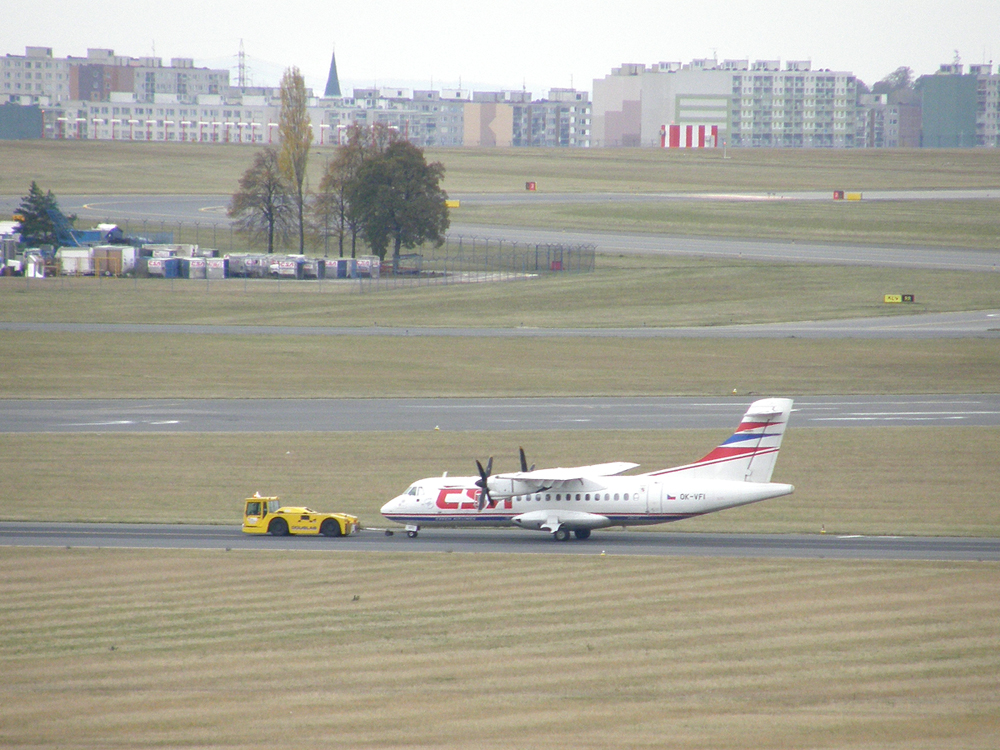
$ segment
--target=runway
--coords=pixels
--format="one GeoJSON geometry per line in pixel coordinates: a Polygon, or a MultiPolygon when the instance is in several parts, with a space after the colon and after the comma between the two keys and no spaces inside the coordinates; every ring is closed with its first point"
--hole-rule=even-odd
{"type": "Polygon", "coordinates": [[[1000,538],[875,537],[824,535],[693,534],[664,531],[598,531],[587,541],[554,542],[546,533],[517,530],[486,530],[424,529],[415,540],[400,533],[388,538],[381,530],[365,530],[348,538],[250,536],[234,526],[127,524],[85,524],[0,522],[0,547],[36,547],[285,551],[324,553],[349,552],[469,553],[492,554],[625,555],[676,557],[726,557],[780,559],[1000,561],[1000,538]]]}
{"type": "Polygon", "coordinates": [[[857,339],[1000,338],[1000,309],[881,317],[757,324],[705,326],[612,328],[544,328],[524,327],[502,328],[472,327],[455,328],[435,327],[240,325],[188,324],[152,324],[0,322],[0,331],[90,334],[96,333],[153,335],[157,334],[238,336],[345,336],[378,337],[513,338],[611,338],[634,339],[670,338],[753,339],[790,338],[827,339],[857,339]]]}
{"type": "MultiPolygon", "coordinates": [[[[446,431],[493,431],[733,428],[755,396],[733,397],[620,397],[469,399],[441,398],[359,399],[186,399],[0,400],[0,433],[179,433],[428,431],[437,428],[446,431]]],[[[1000,394],[974,395],[834,396],[797,398],[792,419],[795,429],[814,427],[929,426],[1000,426],[1000,394]]]]}

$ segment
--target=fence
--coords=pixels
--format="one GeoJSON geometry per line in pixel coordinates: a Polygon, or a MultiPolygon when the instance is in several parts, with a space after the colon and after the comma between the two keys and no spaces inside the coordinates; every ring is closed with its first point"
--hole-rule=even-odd
{"type": "MultiPolygon", "coordinates": [[[[526,280],[550,273],[581,273],[592,272],[595,266],[596,246],[587,244],[531,243],[466,235],[448,235],[444,244],[438,248],[429,246],[422,248],[420,252],[402,255],[395,271],[376,278],[363,278],[359,280],[359,291],[363,292],[421,286],[526,280]]],[[[387,256],[384,268],[391,264],[391,256],[387,256]]]]}

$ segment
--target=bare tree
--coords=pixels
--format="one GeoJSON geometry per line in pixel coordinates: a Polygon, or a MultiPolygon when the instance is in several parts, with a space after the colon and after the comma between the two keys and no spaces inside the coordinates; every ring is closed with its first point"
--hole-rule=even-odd
{"type": "Polygon", "coordinates": [[[296,209],[299,240],[299,252],[303,252],[305,244],[305,184],[308,156],[312,140],[312,129],[307,107],[308,103],[304,79],[297,67],[292,66],[285,71],[280,85],[281,107],[279,118],[279,132],[281,140],[279,163],[286,180],[292,189],[292,195],[296,209]]]}
{"type": "Polygon", "coordinates": [[[239,181],[239,189],[232,197],[227,211],[229,216],[235,219],[234,227],[249,234],[253,240],[265,237],[268,253],[273,253],[275,237],[287,238],[288,230],[292,223],[294,211],[290,188],[281,171],[277,151],[271,147],[267,147],[255,154],[252,165],[244,172],[239,181]]]}

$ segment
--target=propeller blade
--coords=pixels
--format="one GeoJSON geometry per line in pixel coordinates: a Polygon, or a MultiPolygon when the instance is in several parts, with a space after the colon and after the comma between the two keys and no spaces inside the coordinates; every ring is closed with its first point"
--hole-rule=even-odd
{"type": "Polygon", "coordinates": [[[478,500],[478,511],[482,511],[487,504],[491,507],[495,506],[489,493],[488,483],[488,479],[492,471],[493,459],[492,455],[488,461],[486,468],[484,468],[479,460],[476,460],[476,464],[480,477],[475,483],[481,490],[478,500]]]}
{"type": "Polygon", "coordinates": [[[520,463],[521,471],[526,473],[528,470],[527,464],[526,457],[523,447],[519,447],[520,463]]]}

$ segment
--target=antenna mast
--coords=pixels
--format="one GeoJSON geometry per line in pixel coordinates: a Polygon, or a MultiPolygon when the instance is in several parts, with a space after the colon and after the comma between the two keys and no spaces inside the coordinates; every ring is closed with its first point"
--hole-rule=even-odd
{"type": "Polygon", "coordinates": [[[247,79],[245,53],[243,39],[241,38],[239,47],[238,60],[238,87],[244,91],[248,84],[247,79]]]}

